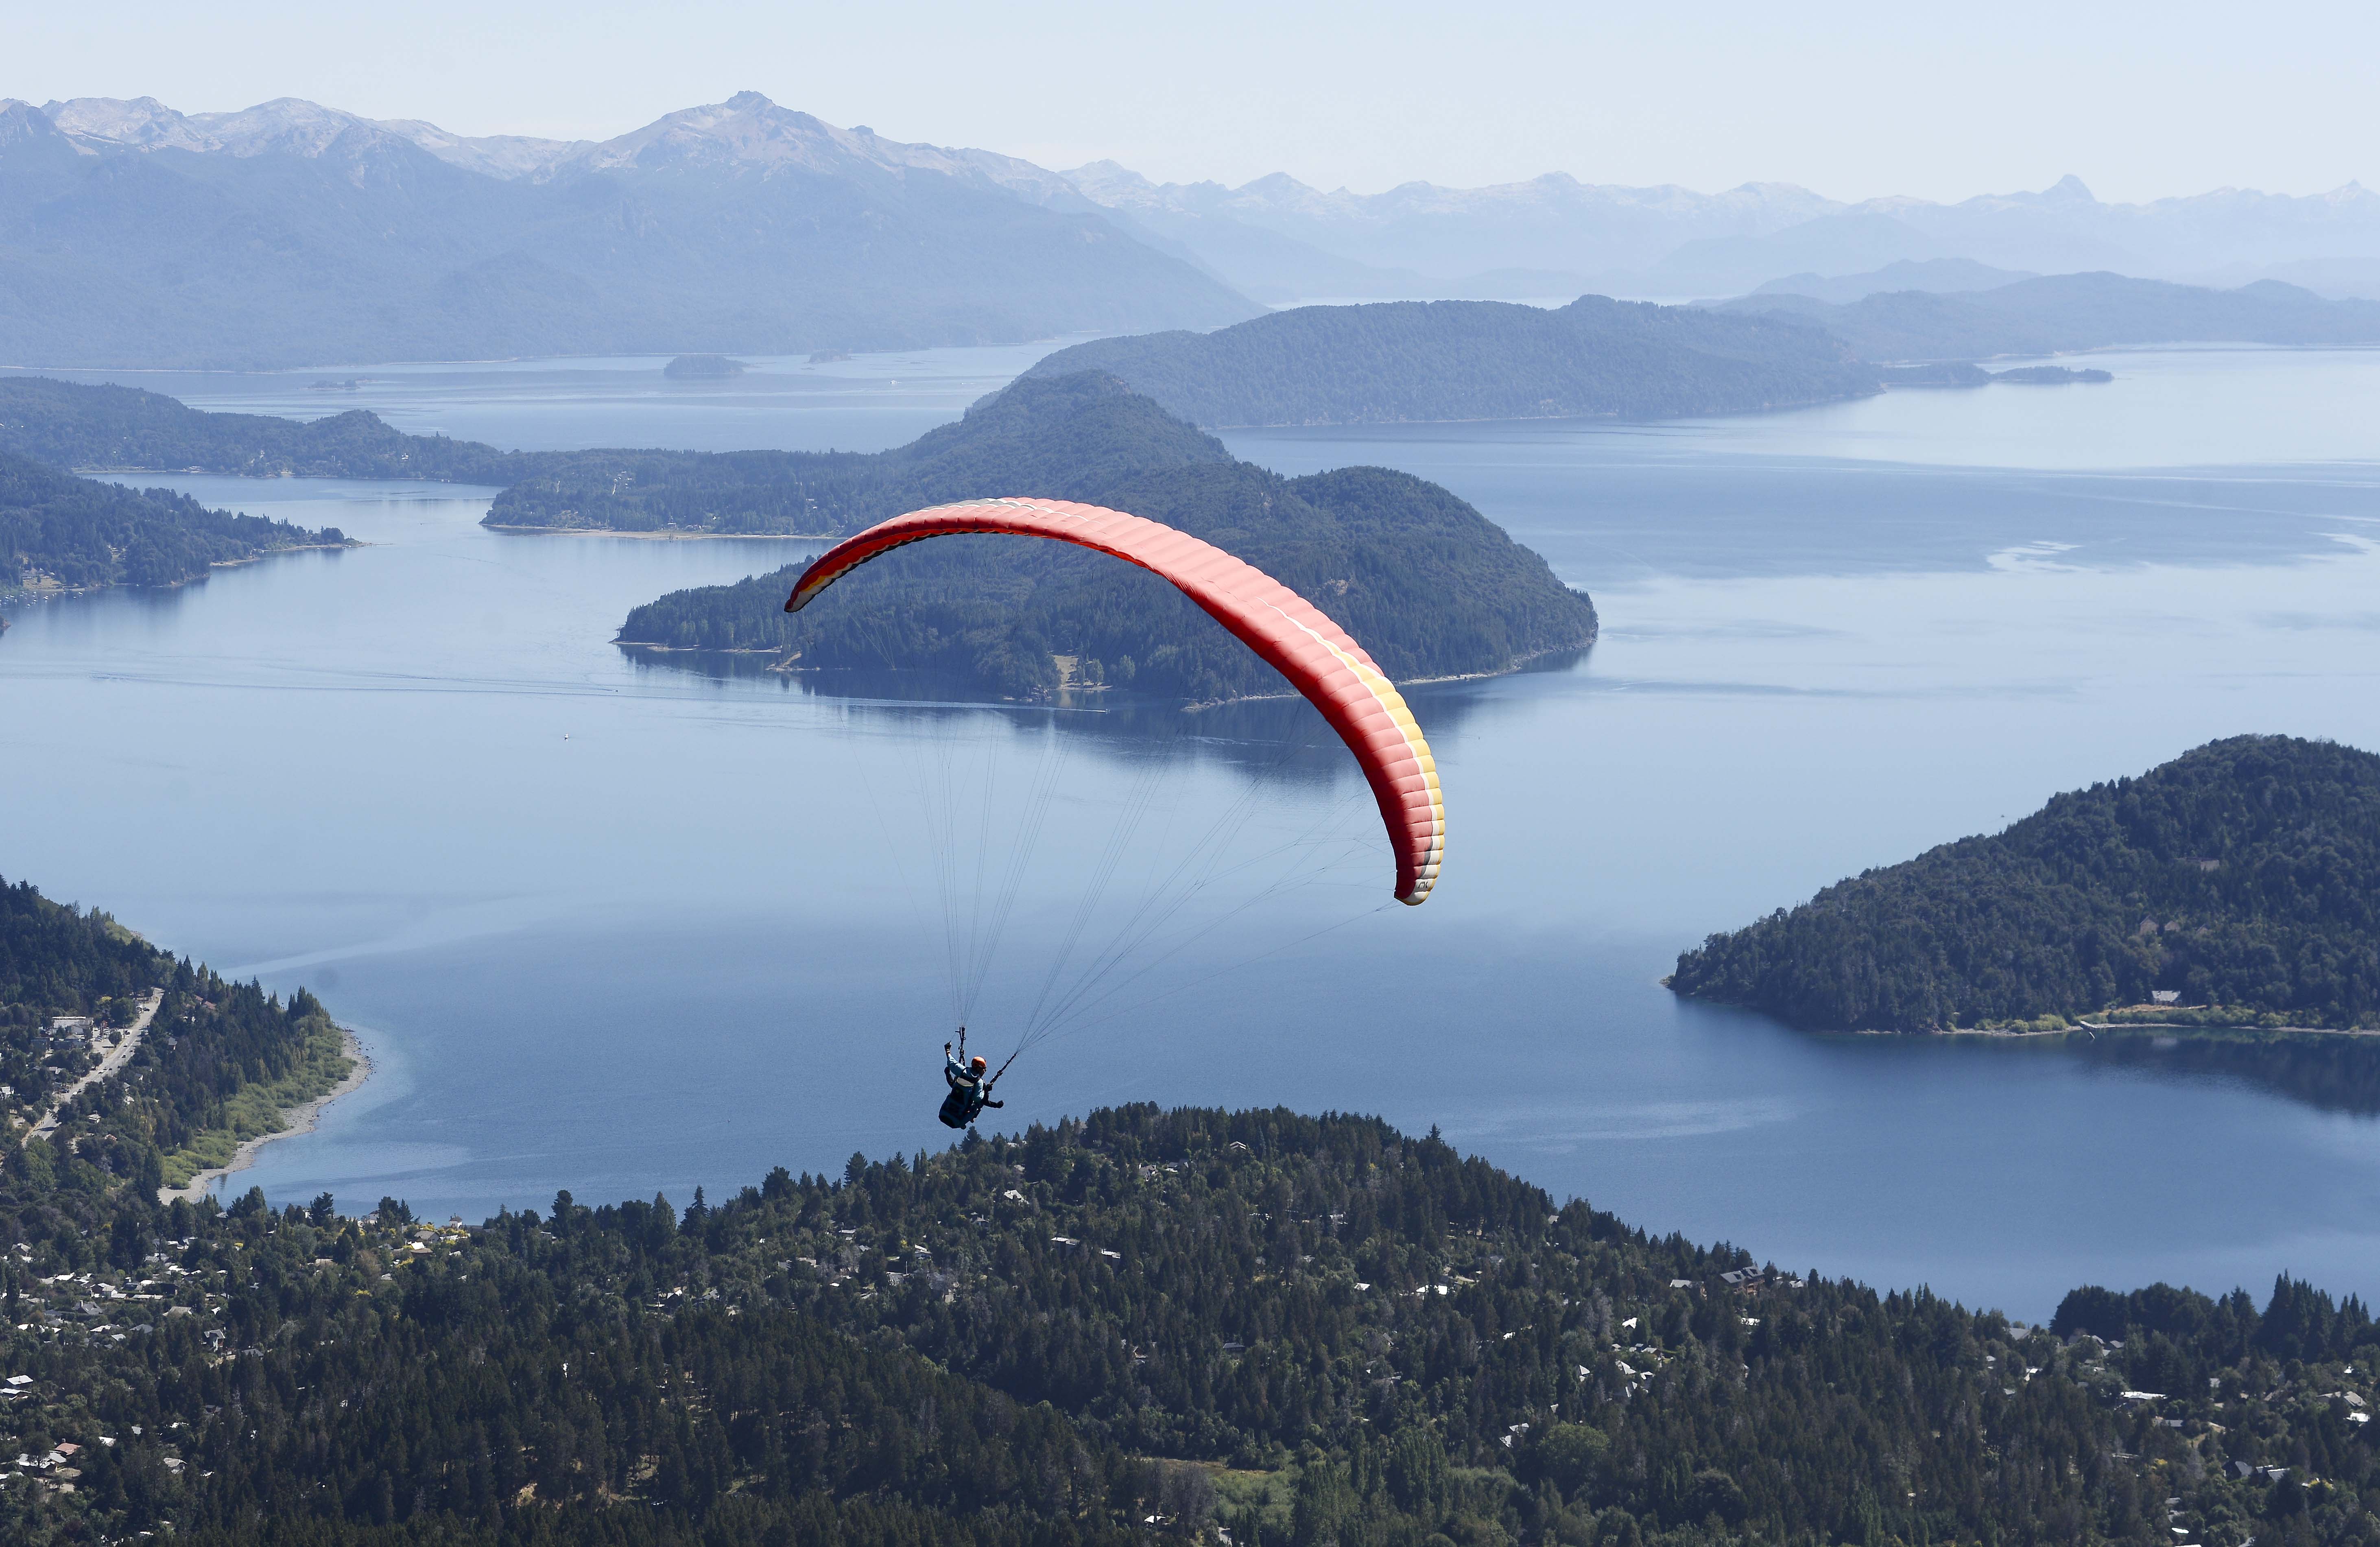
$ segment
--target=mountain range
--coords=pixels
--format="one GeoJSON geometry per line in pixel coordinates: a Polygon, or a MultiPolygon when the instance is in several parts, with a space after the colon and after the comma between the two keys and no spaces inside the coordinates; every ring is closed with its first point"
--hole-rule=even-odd
{"type": "Polygon", "coordinates": [[[1225,325],[1258,309],[1208,274],[1138,239],[1037,169],[978,153],[894,144],[742,94],[601,143],[463,139],[419,123],[379,123],[289,99],[235,114],[184,116],[152,101],[0,102],[0,361],[29,364],[237,366],[617,352],[788,352],[1017,341],[1072,333],[1225,325]]]}
{"type": "Polygon", "coordinates": [[[1567,299],[1583,292],[1676,298],[1739,295],[1791,275],[1794,292],[1853,301],[1828,281],[1876,273],[1884,288],[1972,290],[1977,267],[2022,274],[2092,269],[2233,286],[2276,277],[2328,296],[2380,296],[2380,196],[2355,184],[2305,198],[2234,189],[2136,204],[2103,202],[2072,176],[2045,189],[1938,202],[1899,197],[1843,202],[1785,182],[1749,183],[1719,193],[1587,183],[1564,174],[1471,189],[1413,182],[1378,193],[1324,192],[1280,173],[1241,185],[1154,182],[1110,161],[1058,171],[988,151],[910,143],[830,124],[747,91],[601,141],[459,135],[419,119],[373,119],[288,97],[235,112],[183,114],[151,98],[0,103],[0,363],[115,366],[260,366],[610,352],[769,352],[921,347],[1229,325],[1291,298],[1567,299]]]}
{"type": "Polygon", "coordinates": [[[1064,175],[1076,190],[1165,238],[1257,298],[1560,298],[1589,290],[1627,297],[1683,298],[1739,294],[1789,274],[1843,275],[1900,263],[1958,258],[2018,272],[2107,271],[2238,286],[2265,276],[2286,279],[2326,294],[2380,295],[2380,195],[2353,182],[2325,194],[2298,197],[2232,189],[2140,204],[2105,203],[2071,175],[2042,191],[1980,196],[1950,204],[1899,196],[1845,203],[1788,183],[1751,183],[1714,195],[1671,186],[1642,188],[1585,183],[1558,172],[1523,182],[1460,190],[1415,181],[1376,194],[1322,192],[1279,174],[1232,189],[1217,183],[1156,184],[1111,163],[1095,163],[1064,175]]]}

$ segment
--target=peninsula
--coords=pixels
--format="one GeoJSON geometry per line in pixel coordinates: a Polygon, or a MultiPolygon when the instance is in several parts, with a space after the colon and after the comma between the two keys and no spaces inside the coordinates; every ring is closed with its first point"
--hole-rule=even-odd
{"type": "Polygon", "coordinates": [[[1755,1007],[1809,1029],[1923,1032],[1959,1029],[2056,1030],[2086,1015],[2180,1025],[2380,1029],[2380,755],[2330,742],[2253,735],[2210,743],[2145,774],[2061,795],[1999,834],[1949,843],[1903,864],[1866,872],[1681,956],[1670,985],[1680,994],[1755,1007]]]}
{"type": "Polygon", "coordinates": [[[103,1188],[111,1178],[134,1180],[141,1197],[188,1186],[202,1173],[232,1166],[239,1155],[351,1085],[361,1066],[352,1039],[303,988],[283,1001],[252,983],[234,983],[152,944],[104,914],[45,899],[30,883],[0,883],[0,1118],[14,1175],[26,1172],[69,1187],[103,1188]]]}
{"type": "MultiPolygon", "coordinates": [[[[725,481],[740,462],[716,458],[721,502],[804,510],[820,530],[847,532],[905,510],[989,493],[1062,498],[1114,506],[1187,530],[1267,570],[1330,613],[1398,680],[1501,673],[1535,656],[1592,643],[1597,625],[1591,601],[1558,581],[1546,563],[1446,489],[1387,469],[1350,469],[1289,480],[1236,460],[1217,442],[1101,372],[1026,378],[908,445],[875,457],[817,457],[795,463],[802,475],[742,489],[725,481]]],[[[795,617],[782,612],[799,565],[730,585],[677,591],[632,611],[619,631],[624,647],[765,652],[784,669],[926,669],[1004,699],[1045,699],[1063,685],[1120,688],[1183,703],[1206,703],[1288,690],[1277,674],[1164,581],[1114,560],[1043,542],[957,539],[903,549],[872,563],[795,617]]],[[[617,502],[680,497],[667,487],[625,485],[617,502]]]]}
{"type": "Polygon", "coordinates": [[[540,463],[534,454],[505,453],[481,444],[404,433],[367,410],[355,409],[308,422],[263,415],[204,412],[166,396],[135,388],[32,376],[0,379],[0,451],[64,470],[150,470],[270,477],[396,478],[494,484],[510,483],[540,463]]]}
{"type": "Polygon", "coordinates": [[[250,561],[274,553],[353,546],[340,529],[307,530],[278,520],[205,508],[190,497],[164,489],[140,490],[67,474],[17,456],[0,453],[0,598],[45,595],[115,586],[175,586],[204,577],[213,567],[250,561]]]}

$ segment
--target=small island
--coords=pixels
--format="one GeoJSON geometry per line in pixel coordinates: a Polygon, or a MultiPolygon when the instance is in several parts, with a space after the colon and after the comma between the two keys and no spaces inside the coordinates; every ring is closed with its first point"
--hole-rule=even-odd
{"type": "Polygon", "coordinates": [[[748,369],[742,361],[718,354],[693,354],[675,357],[663,369],[663,376],[674,380],[715,380],[740,377],[748,369]]]}
{"type": "Polygon", "coordinates": [[[1998,834],[1970,837],[1828,887],[1808,902],[1682,953],[1669,984],[1679,994],[1756,1008],[1812,1030],[2052,1032],[2078,1024],[2154,1024],[2165,1027],[2380,1030],[2380,755],[2325,741],[2249,735],[2209,744],[2141,775],[2064,794],[1998,834]]]}
{"type": "Polygon", "coordinates": [[[2112,373],[2103,369],[2090,368],[2071,368],[2049,365],[2009,369],[1989,372],[1990,380],[1999,383],[2048,385],[2108,383],[2114,380],[2112,373]]]}

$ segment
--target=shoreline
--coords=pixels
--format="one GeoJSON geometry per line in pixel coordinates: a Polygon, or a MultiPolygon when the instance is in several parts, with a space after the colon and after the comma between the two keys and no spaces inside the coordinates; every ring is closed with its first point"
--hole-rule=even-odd
{"type": "Polygon", "coordinates": [[[203,1200],[214,1184],[253,1164],[258,1153],[266,1144],[311,1132],[317,1127],[322,1112],[333,1102],[362,1087],[375,1067],[354,1030],[342,1025],[340,1031],[345,1054],[353,1063],[348,1074],[330,1090],[298,1106],[283,1109],[287,1126],[241,1142],[224,1166],[196,1173],[183,1188],[161,1188],[156,1198],[161,1205],[181,1200],[194,1204],[203,1200]]]}
{"type": "Polygon", "coordinates": [[[578,537],[611,537],[647,541],[686,541],[727,540],[808,542],[833,542],[833,534],[773,532],[739,532],[651,530],[639,530],[607,528],[569,528],[480,522],[481,530],[518,534],[578,537]]]}

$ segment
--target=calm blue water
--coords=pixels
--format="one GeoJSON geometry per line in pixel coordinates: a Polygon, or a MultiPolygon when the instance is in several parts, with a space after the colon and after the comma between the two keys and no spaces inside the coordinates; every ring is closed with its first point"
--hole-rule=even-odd
{"type": "MultiPolygon", "coordinates": [[[[1679,1004],[1657,985],[1680,948],[1854,871],[2016,817],[2056,790],[2136,771],[2220,734],[2279,730],[2380,747],[2380,473],[2370,440],[2380,354],[2237,351],[2122,357],[2109,388],[1907,395],[1806,414],[1663,427],[1490,425],[1230,436],[1239,454],[1289,470],[1370,460],[1443,480],[1597,592],[1607,633],[1582,661],[1415,694],[1450,791],[1450,866],[1426,908],[1384,907],[1390,873],[1355,779],[1305,714],[1264,704],[1202,717],[974,708],[839,696],[752,673],[717,676],[625,658],[605,641],[633,603],[785,563],[799,544],[530,538],[478,529],[487,494],[441,486],[173,479],[205,500],[346,529],[374,546],[256,564],[167,595],[111,594],[22,609],[0,645],[6,870],[276,988],[310,983],[368,1038],[380,1072],[312,1135],[273,1145],[237,1185],[365,1206],[386,1192],[439,1213],[745,1185],[773,1165],[835,1170],[848,1154],[933,1146],[953,957],[928,831],[951,826],[963,873],[1007,874],[1006,812],[1044,819],[975,1015],[996,1051],[1026,1018],[1090,894],[1079,964],[1171,873],[1199,880],[1092,1022],[1031,1051],[1002,1089],[1014,1124],[1126,1099],[1378,1111],[1654,1229],[1735,1240],[1778,1261],[2043,1314],[2076,1282],[2263,1285],[2284,1268],[2368,1297],[2380,1287],[2380,1121],[2305,1104],[2247,1079],[2075,1057],[2052,1047],[1808,1038],[1749,1015],[1679,1004]],[[1105,892],[1114,834],[1139,814],[1105,892]]],[[[1024,359],[849,362],[918,396],[805,411],[791,393],[762,394],[698,437],[674,401],[642,416],[627,370],[587,386],[582,435],[566,385],[542,379],[516,408],[476,371],[414,389],[415,421],[506,444],[894,445],[1024,359]]]]}

